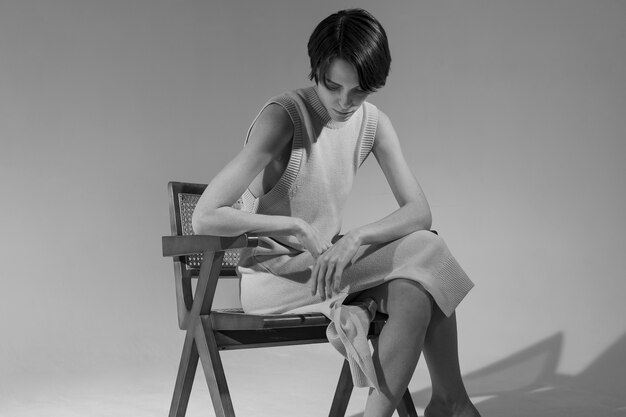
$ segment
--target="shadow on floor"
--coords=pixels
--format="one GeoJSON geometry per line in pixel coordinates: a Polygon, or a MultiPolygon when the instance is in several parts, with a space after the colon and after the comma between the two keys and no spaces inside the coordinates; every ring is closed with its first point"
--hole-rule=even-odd
{"type": "MultiPolygon", "coordinates": [[[[465,375],[464,380],[471,397],[488,397],[476,406],[484,417],[626,417],[626,334],[583,371],[573,376],[563,375],[556,372],[563,345],[563,333],[558,333],[521,351],[481,369],[465,375]]],[[[418,408],[425,408],[430,398],[430,388],[412,393],[413,399],[418,408]]],[[[351,416],[360,417],[362,413],[351,416]]]]}

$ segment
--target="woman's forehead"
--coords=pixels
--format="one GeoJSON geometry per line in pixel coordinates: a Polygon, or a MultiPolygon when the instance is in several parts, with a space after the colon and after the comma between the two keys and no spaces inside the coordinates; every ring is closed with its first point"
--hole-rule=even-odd
{"type": "Polygon", "coordinates": [[[331,62],[326,75],[327,80],[337,84],[340,84],[345,87],[359,86],[359,81],[358,74],[354,66],[342,58],[334,58],[331,62]]]}

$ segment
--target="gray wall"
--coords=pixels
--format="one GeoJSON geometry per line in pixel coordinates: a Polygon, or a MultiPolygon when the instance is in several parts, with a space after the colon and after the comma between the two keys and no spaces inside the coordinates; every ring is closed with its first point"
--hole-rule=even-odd
{"type": "MultiPolygon", "coordinates": [[[[361,6],[373,12],[387,28],[394,60],[387,87],[371,98],[393,121],[409,161],[428,196],[434,212],[434,224],[477,285],[458,311],[463,369],[477,369],[557,333],[566,336],[558,371],[571,374],[579,373],[625,333],[626,256],[625,196],[626,116],[626,2],[616,1],[361,1],[172,1],[3,0],[0,5],[0,186],[2,190],[0,288],[0,374],[28,376],[137,363],[176,362],[181,340],[176,323],[171,261],[160,257],[160,236],[169,233],[166,190],[167,180],[206,182],[240,149],[247,126],[267,97],[307,84],[306,40],[317,22],[339,8],[361,6]]],[[[393,198],[373,160],[366,164],[355,190],[346,227],[376,219],[394,208],[393,198]]],[[[221,292],[223,305],[236,298],[232,287],[221,292]]]]}

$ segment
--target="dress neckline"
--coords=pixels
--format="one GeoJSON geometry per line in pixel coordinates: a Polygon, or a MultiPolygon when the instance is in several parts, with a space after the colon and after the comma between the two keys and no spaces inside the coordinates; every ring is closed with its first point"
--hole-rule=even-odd
{"type": "Polygon", "coordinates": [[[339,129],[347,125],[351,121],[354,116],[354,114],[347,120],[342,122],[333,120],[323,104],[320,99],[314,86],[312,86],[305,89],[305,96],[307,100],[311,105],[315,112],[318,116],[322,122],[325,127],[332,129],[339,129]]]}

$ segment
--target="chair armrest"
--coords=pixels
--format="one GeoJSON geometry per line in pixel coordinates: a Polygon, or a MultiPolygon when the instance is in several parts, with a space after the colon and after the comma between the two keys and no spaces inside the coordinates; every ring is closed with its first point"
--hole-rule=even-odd
{"type": "Polygon", "coordinates": [[[234,237],[222,237],[207,235],[187,235],[183,236],[162,236],[162,248],[164,257],[188,255],[198,253],[203,253],[207,251],[224,251],[224,250],[250,247],[254,247],[258,245],[258,239],[254,237],[249,237],[246,235],[242,235],[234,237]]]}

